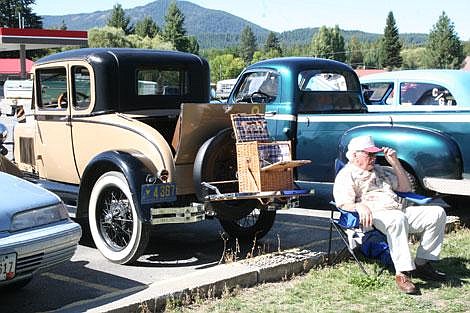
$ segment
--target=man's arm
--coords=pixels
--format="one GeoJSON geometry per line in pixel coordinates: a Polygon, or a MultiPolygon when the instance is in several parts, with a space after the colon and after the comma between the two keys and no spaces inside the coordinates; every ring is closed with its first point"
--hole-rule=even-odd
{"type": "Polygon", "coordinates": [[[387,161],[393,169],[397,178],[397,186],[396,191],[401,192],[407,192],[411,191],[411,184],[405,170],[398,159],[396,155],[396,151],[388,147],[383,147],[384,156],[387,161]]]}

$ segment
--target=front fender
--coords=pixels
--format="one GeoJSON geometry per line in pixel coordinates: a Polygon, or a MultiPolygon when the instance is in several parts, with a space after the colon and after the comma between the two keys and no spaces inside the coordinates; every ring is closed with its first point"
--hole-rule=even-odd
{"type": "Polygon", "coordinates": [[[89,198],[94,184],[98,178],[106,172],[111,171],[119,171],[123,173],[127,180],[131,191],[133,200],[140,218],[146,222],[150,222],[150,205],[142,205],[141,200],[141,185],[146,183],[146,179],[149,174],[154,175],[147,165],[149,161],[139,153],[134,151],[106,151],[94,157],[88,164],[83,173],[81,181],[78,200],[77,217],[85,217],[88,213],[89,198]]]}
{"type": "Polygon", "coordinates": [[[399,125],[363,125],[351,129],[345,132],[340,140],[339,149],[339,156],[340,160],[347,162],[345,155],[347,149],[347,145],[351,138],[362,135],[371,135],[378,147],[387,146],[396,150],[398,158],[400,159],[407,170],[412,170],[422,186],[423,178],[427,176],[455,179],[462,179],[463,163],[461,153],[455,141],[447,135],[441,132],[419,127],[399,125]]]}

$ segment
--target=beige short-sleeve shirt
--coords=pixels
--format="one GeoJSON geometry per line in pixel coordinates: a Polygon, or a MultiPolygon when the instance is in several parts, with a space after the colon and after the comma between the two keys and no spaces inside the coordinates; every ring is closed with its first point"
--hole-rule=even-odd
{"type": "Polygon", "coordinates": [[[340,171],[336,177],[333,190],[333,195],[337,206],[340,207],[346,204],[362,203],[368,206],[372,211],[376,210],[397,209],[401,210],[404,206],[400,203],[399,198],[393,190],[397,188],[398,181],[396,176],[391,168],[375,165],[374,171],[366,171],[348,162],[340,171]]]}

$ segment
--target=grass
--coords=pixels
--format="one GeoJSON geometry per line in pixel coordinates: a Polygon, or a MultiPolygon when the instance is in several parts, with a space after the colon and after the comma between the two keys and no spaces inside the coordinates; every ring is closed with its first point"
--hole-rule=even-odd
{"type": "MultiPolygon", "coordinates": [[[[350,261],[344,262],[332,267],[327,266],[311,270],[308,274],[294,278],[286,282],[264,284],[248,289],[237,289],[226,293],[219,299],[198,299],[194,302],[185,306],[171,304],[167,306],[167,312],[320,312],[421,312],[425,313],[440,312],[470,312],[470,229],[462,228],[446,235],[440,261],[434,266],[447,273],[449,280],[445,283],[426,282],[418,279],[414,279],[415,284],[421,289],[421,295],[412,296],[404,294],[397,289],[394,279],[394,274],[386,271],[379,275],[365,276],[355,263],[350,261]]],[[[375,263],[364,263],[369,273],[377,273],[379,269],[375,263]]]]}

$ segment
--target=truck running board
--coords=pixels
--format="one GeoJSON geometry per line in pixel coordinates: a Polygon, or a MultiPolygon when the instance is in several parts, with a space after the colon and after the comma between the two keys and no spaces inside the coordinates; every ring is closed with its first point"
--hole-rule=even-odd
{"type": "Polygon", "coordinates": [[[449,179],[430,177],[424,177],[423,181],[425,188],[444,194],[450,194],[457,195],[470,196],[470,179],[463,179],[459,180],[453,179],[449,179]]]}

